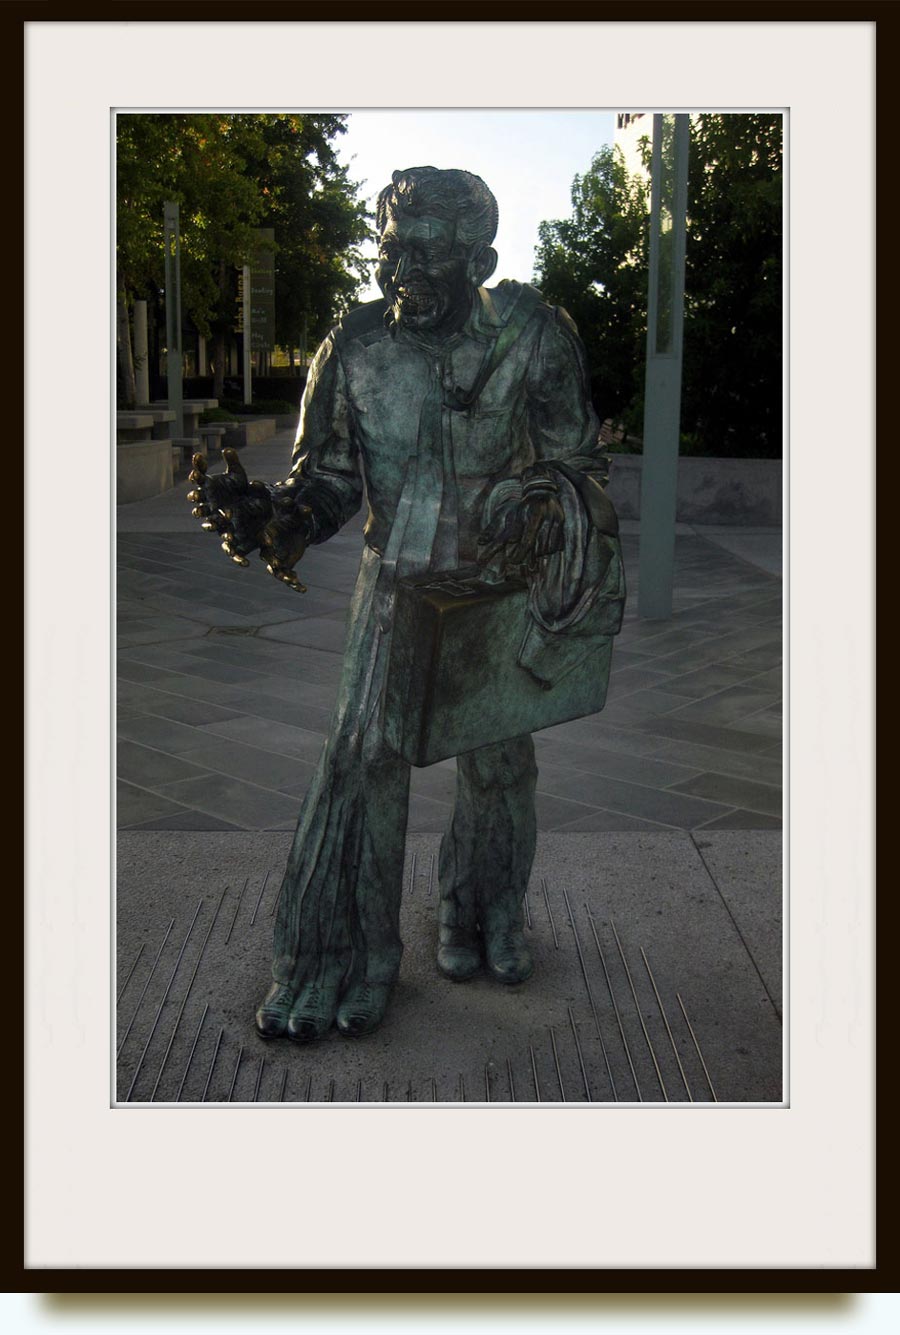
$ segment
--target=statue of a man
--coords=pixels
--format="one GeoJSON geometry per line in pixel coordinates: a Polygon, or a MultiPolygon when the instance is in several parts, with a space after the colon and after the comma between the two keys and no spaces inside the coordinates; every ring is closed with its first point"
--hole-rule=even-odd
{"type": "MultiPolygon", "coordinates": [[[[224,535],[223,549],[242,565],[257,547],[271,574],[302,591],[294,568],[308,545],[325,542],[367,502],[364,546],[331,731],[303,803],[282,887],[276,919],[272,986],[256,1014],[259,1035],[306,1041],[325,1035],[334,1022],[344,1035],[368,1034],[382,1021],[403,952],[399,924],[410,770],[384,740],[381,706],[390,646],[395,583],[402,577],[487,562],[534,574],[563,551],[568,513],[561,500],[604,472],[582,347],[568,314],[544,302],[535,289],[511,281],[484,288],[496,266],[497,201],[481,179],[465,171],[419,167],[396,173],[377,201],[379,300],[355,308],[329,333],[316,354],[304,395],[290,475],[279,485],[250,484],[234,452],[227,452],[227,473],[212,478],[198,455],[191,498],[206,527],[224,535]],[[484,502],[503,479],[519,480],[514,492],[483,527],[484,502]]],[[[483,965],[502,983],[520,983],[533,969],[521,915],[536,843],[534,747],[528,734],[459,755],[455,810],[439,851],[439,969],[452,980],[467,980],[483,965]]]]}

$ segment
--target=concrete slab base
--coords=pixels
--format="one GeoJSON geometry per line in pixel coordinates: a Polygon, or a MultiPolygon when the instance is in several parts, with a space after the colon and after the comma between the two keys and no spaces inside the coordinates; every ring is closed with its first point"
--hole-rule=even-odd
{"type": "Polygon", "coordinates": [[[149,440],[118,442],[116,451],[117,487],[117,505],[130,503],[160,495],[173,487],[172,444],[169,440],[149,440]]]}
{"type": "Polygon", "coordinates": [[[269,985],[272,917],[291,838],[290,833],[123,832],[119,834],[117,901],[117,1092],[120,1103],[358,1103],[780,1103],[783,1096],[780,988],[781,836],[777,830],[718,832],[541,834],[529,893],[527,933],[536,959],[533,978],[518,987],[504,987],[483,973],[464,985],[445,980],[435,967],[438,835],[409,837],[402,921],[405,955],[388,1017],[375,1036],[349,1041],[334,1031],[318,1044],[266,1043],[255,1034],[253,1014],[269,985]]]}

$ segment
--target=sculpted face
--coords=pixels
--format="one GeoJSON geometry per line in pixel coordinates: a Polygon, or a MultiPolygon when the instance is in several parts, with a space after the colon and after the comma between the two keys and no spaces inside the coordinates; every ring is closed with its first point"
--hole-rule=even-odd
{"type": "Polygon", "coordinates": [[[479,279],[471,273],[470,253],[456,238],[456,229],[453,223],[437,217],[401,217],[387,221],[380,241],[376,280],[390,305],[396,324],[411,331],[446,333],[460,327],[468,314],[473,290],[479,279]]]}

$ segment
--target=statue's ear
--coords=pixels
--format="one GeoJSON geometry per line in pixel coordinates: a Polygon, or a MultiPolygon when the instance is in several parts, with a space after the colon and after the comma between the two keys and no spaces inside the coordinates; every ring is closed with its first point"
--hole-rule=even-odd
{"type": "Polygon", "coordinates": [[[496,252],[491,246],[480,246],[474,249],[469,262],[468,271],[470,279],[476,287],[482,286],[493,273],[499,260],[496,252]]]}

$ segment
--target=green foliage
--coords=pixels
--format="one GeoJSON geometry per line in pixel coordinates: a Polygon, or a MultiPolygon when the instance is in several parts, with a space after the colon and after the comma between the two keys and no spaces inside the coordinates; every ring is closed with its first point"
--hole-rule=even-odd
{"type": "Polygon", "coordinates": [[[356,299],[371,261],[364,260],[360,247],[370,233],[372,220],[358,196],[359,186],[349,179],[348,169],[340,165],[331,142],[346,130],[346,116],[265,115],[231,116],[232,131],[245,145],[246,166],[258,185],[262,201],[260,225],[275,228],[276,312],[276,343],[285,350],[301,346],[305,336],[308,346],[315,347],[334,322],[356,299]]]}
{"type": "MultiPolygon", "coordinates": [[[[682,404],[682,452],[707,456],[779,457],[781,452],[782,368],[782,129],[780,116],[705,113],[691,118],[682,404]]],[[[563,305],[576,321],[588,351],[593,399],[601,417],[614,417],[639,436],[642,429],[648,247],[648,186],[642,177],[630,177],[613,149],[595,155],[589,172],[574,179],[572,218],[540,224],[536,281],[549,299],[563,305]]],[[[649,166],[649,141],[645,146],[645,163],[649,166]]]]}
{"type": "Polygon", "coordinates": [[[620,152],[606,147],[594,156],[589,172],[575,177],[572,189],[572,218],[540,224],[536,258],[537,284],[548,299],[563,306],[574,319],[589,354],[592,397],[605,416],[622,416],[640,391],[639,376],[642,366],[642,331],[646,326],[648,215],[648,185],[641,179],[629,178],[620,152]]]}
{"type": "Polygon", "coordinates": [[[225,423],[234,423],[235,419],[237,415],[235,410],[230,410],[225,407],[216,407],[218,408],[204,410],[200,415],[199,422],[202,425],[225,423]]]}
{"type": "Polygon", "coordinates": [[[780,115],[700,115],[693,120],[690,158],[682,408],[682,426],[696,437],[698,453],[780,458],[782,447],[782,188],[782,124],[780,115]]]}
{"type": "Polygon", "coordinates": [[[227,412],[230,421],[236,415],[297,415],[298,411],[297,406],[287,401],[274,399],[255,399],[249,405],[240,400],[224,399],[219,410],[227,412]]]}
{"type": "Polygon", "coordinates": [[[130,299],[161,288],[163,281],[163,204],[167,199],[180,203],[182,307],[203,335],[228,333],[235,320],[235,269],[247,262],[255,243],[255,229],[265,225],[276,229],[276,310],[278,342],[297,345],[305,314],[312,342],[356,296],[366,269],[357,249],[368,228],[367,213],[346,170],[338,164],[331,141],[345,130],[345,117],[324,115],[124,114],[117,118],[117,283],[130,299]]]}

